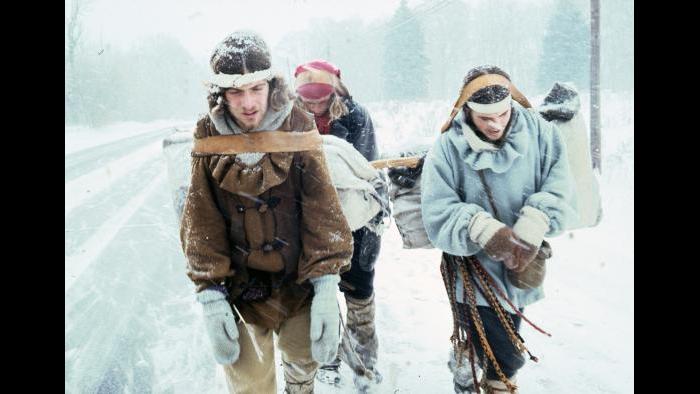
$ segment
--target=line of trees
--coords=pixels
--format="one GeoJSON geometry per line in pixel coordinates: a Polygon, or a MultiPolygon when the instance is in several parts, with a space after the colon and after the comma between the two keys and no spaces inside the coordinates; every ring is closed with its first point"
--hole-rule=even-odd
{"type": "Polygon", "coordinates": [[[89,3],[79,0],[72,2],[66,24],[65,93],[65,123],[97,126],[118,121],[148,121],[158,119],[174,119],[193,118],[200,112],[206,111],[205,92],[202,82],[206,77],[206,59],[195,60],[192,56],[175,37],[164,35],[147,36],[125,49],[107,43],[103,45],[99,41],[87,39],[88,34],[83,29],[82,20],[89,11],[89,3]]]}
{"type": "MultiPolygon", "coordinates": [[[[545,94],[554,81],[572,81],[582,90],[587,90],[589,79],[590,30],[588,0],[543,0],[538,2],[505,0],[474,1],[454,0],[426,0],[411,7],[403,0],[394,14],[381,20],[336,17],[312,20],[306,30],[289,33],[272,48],[274,66],[289,77],[299,63],[315,58],[325,58],[337,64],[352,94],[361,101],[453,99],[459,90],[463,77],[470,68],[483,64],[496,64],[509,72],[523,93],[529,96],[545,94]]],[[[175,37],[162,35],[145,38],[124,49],[87,39],[91,36],[82,29],[81,22],[89,8],[85,0],[73,0],[66,19],[66,124],[96,125],[123,120],[143,121],[166,118],[194,118],[206,109],[202,82],[208,74],[208,59],[194,59],[175,37]]],[[[603,2],[601,12],[601,89],[633,90],[633,0],[620,0],[613,2],[603,2]]]]}

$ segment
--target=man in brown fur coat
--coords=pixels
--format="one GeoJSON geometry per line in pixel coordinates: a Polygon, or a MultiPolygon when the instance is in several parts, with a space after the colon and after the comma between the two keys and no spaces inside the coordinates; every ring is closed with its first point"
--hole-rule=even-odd
{"type": "Polygon", "coordinates": [[[221,42],[212,55],[208,114],[199,120],[195,129],[191,184],[185,204],[180,233],[183,249],[188,261],[188,276],[196,285],[197,299],[203,306],[205,323],[217,362],[223,365],[229,390],[238,393],[276,393],[273,333],[277,333],[288,393],[311,393],[318,364],[335,359],[339,338],[339,315],[336,293],[340,273],[347,270],[353,250],[353,239],[330,178],[313,119],[295,104],[283,78],[270,72],[270,54],[266,43],[253,32],[235,32],[221,42]]]}

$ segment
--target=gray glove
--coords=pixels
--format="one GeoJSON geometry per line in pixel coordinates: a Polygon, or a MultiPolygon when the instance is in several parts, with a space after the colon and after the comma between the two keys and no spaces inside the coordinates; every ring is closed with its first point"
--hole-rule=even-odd
{"type": "Polygon", "coordinates": [[[310,314],[310,333],[312,358],[321,364],[327,364],[334,360],[336,356],[340,339],[339,330],[339,310],[336,295],[340,276],[328,274],[320,277],[309,279],[313,285],[315,293],[312,302],[310,314]]]}
{"type": "Polygon", "coordinates": [[[210,289],[205,289],[197,294],[197,300],[202,304],[205,322],[210,342],[213,348],[216,361],[220,364],[225,365],[233,364],[238,359],[240,350],[238,342],[238,331],[233,312],[228,302],[224,293],[218,290],[210,289]]]}

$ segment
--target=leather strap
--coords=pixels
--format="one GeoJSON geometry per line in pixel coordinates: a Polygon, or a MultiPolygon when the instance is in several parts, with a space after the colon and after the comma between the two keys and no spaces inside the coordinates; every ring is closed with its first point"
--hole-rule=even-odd
{"type": "Polygon", "coordinates": [[[464,86],[463,87],[457,100],[454,105],[451,113],[448,119],[441,129],[441,133],[447,131],[453,119],[472,95],[477,91],[487,86],[496,85],[501,85],[506,87],[510,90],[512,98],[526,108],[531,108],[532,106],[525,96],[519,91],[515,85],[502,75],[496,74],[485,74],[474,79],[464,86]]]}
{"type": "Polygon", "coordinates": [[[263,131],[234,135],[223,135],[204,138],[194,140],[192,154],[215,154],[219,155],[226,154],[237,154],[247,152],[262,152],[266,153],[281,152],[295,152],[321,149],[322,143],[321,135],[314,129],[306,132],[263,131]]]}

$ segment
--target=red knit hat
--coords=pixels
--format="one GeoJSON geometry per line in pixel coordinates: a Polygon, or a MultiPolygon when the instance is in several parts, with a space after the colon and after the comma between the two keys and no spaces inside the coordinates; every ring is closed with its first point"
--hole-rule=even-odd
{"type": "Polygon", "coordinates": [[[309,69],[323,70],[335,75],[336,77],[340,78],[340,69],[333,64],[325,60],[321,59],[316,59],[300,65],[296,69],[294,75],[296,77],[302,72],[309,69]]]}
{"type": "Polygon", "coordinates": [[[294,71],[296,92],[303,98],[310,100],[320,100],[328,97],[334,92],[334,78],[340,78],[340,69],[333,64],[322,59],[316,59],[298,66],[294,71]]]}

